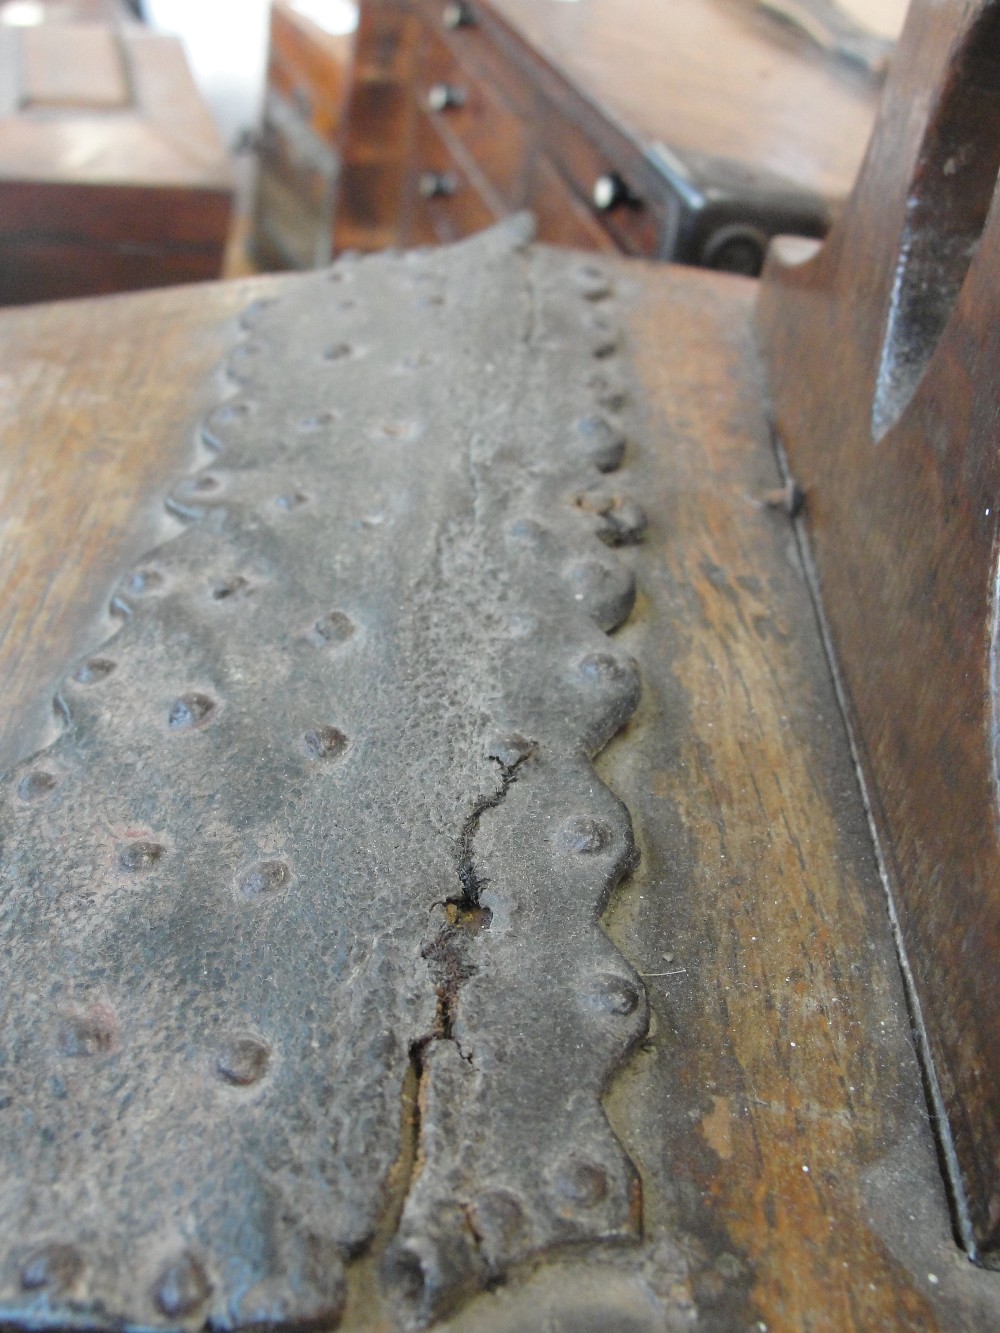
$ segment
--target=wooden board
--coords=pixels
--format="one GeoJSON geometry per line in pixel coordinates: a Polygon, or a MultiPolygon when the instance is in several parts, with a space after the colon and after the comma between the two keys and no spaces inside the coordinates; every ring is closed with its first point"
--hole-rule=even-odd
{"type": "Polygon", "coordinates": [[[336,251],[386,248],[400,243],[408,224],[406,190],[414,135],[415,111],[411,90],[421,26],[409,10],[381,1],[362,5],[341,137],[341,166],[334,223],[336,251]]]}
{"type": "MultiPolygon", "coordinates": [[[[629,409],[656,450],[631,445],[613,485],[641,498],[651,521],[645,543],[630,550],[640,590],[635,614],[617,641],[643,663],[645,697],[636,719],[600,760],[601,775],[631,809],[643,860],[604,918],[605,929],[647,981],[653,1018],[649,1038],[607,1096],[607,1112],[644,1180],[644,1241],[618,1254],[560,1258],[519,1274],[445,1323],[455,1333],[524,1329],[557,1291],[587,1293],[592,1307],[625,1280],[657,1303],[668,1326],[766,1329],[924,1330],[997,1326],[996,1286],[970,1266],[952,1238],[885,906],[845,736],[790,524],[761,498],[778,483],[751,329],[752,283],[609,259],[601,261],[624,309],[624,349],[644,389],[629,409]]],[[[260,280],[6,313],[0,320],[5,471],[0,499],[0,569],[6,591],[0,651],[0,753],[5,763],[34,749],[51,734],[50,697],[67,664],[107,635],[103,610],[119,574],[165,533],[161,498],[195,461],[194,423],[221,391],[213,367],[236,338],[234,315],[251,298],[303,279],[260,280]]],[[[393,1329],[378,1296],[378,1257],[386,1237],[351,1269],[346,1329],[393,1329]]],[[[613,366],[595,390],[615,401],[613,366]]]]}
{"type": "Polygon", "coordinates": [[[126,108],[131,100],[121,41],[113,29],[96,26],[81,26],[73,34],[73,59],[67,59],[68,45],[59,26],[50,23],[25,29],[21,35],[23,78],[21,104],[23,109],[42,109],[73,108],[100,111],[126,108]]]}
{"type": "Polygon", "coordinates": [[[260,138],[251,243],[252,252],[263,269],[316,267],[328,262],[331,255],[333,207],[339,164],[336,148],[354,43],[354,34],[331,34],[284,0],[273,0],[270,15],[267,79],[260,138]]]}
{"type": "Polygon", "coordinates": [[[353,34],[335,34],[328,32],[285,0],[274,0],[271,7],[268,81],[270,86],[296,103],[316,133],[333,145],[339,130],[341,110],[354,42],[353,34]]]}
{"type": "Polygon", "coordinates": [[[1000,851],[997,810],[997,559],[1000,519],[996,423],[1000,409],[1000,341],[997,330],[1000,215],[989,214],[997,175],[1000,116],[996,94],[1000,32],[995,8],[977,3],[945,8],[919,2],[911,11],[875,141],[855,197],[822,253],[811,262],[779,250],[766,278],[760,323],[768,349],[778,431],[807,495],[807,521],[828,616],[942,1100],[951,1128],[968,1213],[963,1222],[969,1247],[996,1256],[1000,1243],[1000,851]]]}

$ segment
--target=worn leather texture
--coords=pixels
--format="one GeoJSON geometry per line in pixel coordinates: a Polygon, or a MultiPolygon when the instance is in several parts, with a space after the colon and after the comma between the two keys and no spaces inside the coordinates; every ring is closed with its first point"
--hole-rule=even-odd
{"type": "Polygon", "coordinates": [[[337,1322],[345,1302],[344,1266],[391,1230],[379,1280],[404,1322],[426,1323],[521,1262],[556,1246],[635,1240],[640,1227],[639,1179],[600,1106],[606,1083],[647,1029],[644,985],[597,923],[611,891],[636,858],[629,812],[596,776],[590,760],[630,716],[640,696],[639,667],[606,636],[629,616],[637,590],[621,550],[642,537],[642,509],[612,484],[625,447],[624,388],[613,286],[586,260],[533,249],[518,222],[453,250],[345,261],[249,311],[229,369],[233,391],[204,424],[205,458],[166,500],[185,528],[124,574],[113,603],[121,627],[104,646],[70,668],[59,697],[62,735],[6,778],[2,813],[4,1187],[0,1195],[5,1318],[32,1324],[147,1327],[337,1322]]]}

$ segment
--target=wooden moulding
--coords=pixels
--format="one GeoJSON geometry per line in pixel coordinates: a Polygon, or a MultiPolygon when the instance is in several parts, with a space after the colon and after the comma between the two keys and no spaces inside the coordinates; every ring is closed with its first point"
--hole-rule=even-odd
{"type": "Polygon", "coordinates": [[[957,1167],[957,1215],[967,1246],[989,1260],[1000,1252],[1000,993],[995,980],[1000,941],[997,760],[997,563],[1000,469],[995,433],[1000,407],[1000,217],[994,196],[1000,140],[1000,5],[980,2],[946,6],[915,0],[888,83],[877,129],[853,197],[822,251],[802,263],[779,244],[770,258],[757,316],[770,370],[776,429],[806,498],[806,527],[916,999],[930,1048],[929,1079],[946,1114],[957,1167]]]}

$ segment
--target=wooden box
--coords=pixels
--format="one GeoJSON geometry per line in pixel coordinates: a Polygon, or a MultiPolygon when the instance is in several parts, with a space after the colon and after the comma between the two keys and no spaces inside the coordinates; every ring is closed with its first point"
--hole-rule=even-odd
{"type": "Polygon", "coordinates": [[[232,181],[226,153],[209,112],[193,82],[179,41],[130,24],[45,23],[32,27],[0,27],[0,303],[18,303],[166,285],[218,277],[230,222],[232,181]]]}

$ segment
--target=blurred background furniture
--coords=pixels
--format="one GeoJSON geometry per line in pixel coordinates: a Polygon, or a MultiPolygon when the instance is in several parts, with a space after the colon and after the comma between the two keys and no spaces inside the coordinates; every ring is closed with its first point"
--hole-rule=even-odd
{"type": "Polygon", "coordinates": [[[20,301],[215,276],[321,265],[336,251],[453,240],[520,208],[531,208],[546,241],[757,273],[768,236],[777,230],[822,235],[850,186],[868,134],[886,53],[904,0],[679,0],[667,7],[650,0],[481,0],[459,5],[426,0],[218,0],[0,0],[4,63],[0,71],[0,184],[5,202],[0,245],[8,256],[0,299],[20,301]],[[112,28],[115,35],[76,41],[31,32],[65,23],[112,28]],[[42,44],[49,73],[66,87],[25,90],[26,56],[36,71],[42,44]],[[167,55],[167,31],[181,33],[185,51],[167,55]],[[231,225],[224,198],[236,185],[231,225]]]}
{"type": "Polygon", "coordinates": [[[266,67],[270,0],[164,0],[142,0],[143,17],[151,30],[180,36],[195,81],[210,107],[225,144],[232,149],[257,130],[259,122],[266,67]]]}
{"type": "Polygon", "coordinates": [[[15,303],[103,293],[218,277],[231,222],[232,175],[226,152],[204,100],[192,80],[180,42],[134,23],[123,8],[110,18],[112,6],[86,6],[92,17],[107,21],[0,23],[0,302],[15,303]]]}
{"type": "Polygon", "coordinates": [[[0,0],[0,23],[6,26],[29,27],[43,23],[90,22],[113,23],[141,18],[141,8],[137,0],[133,4],[128,0],[0,0]]]}
{"type": "Polygon", "coordinates": [[[354,46],[358,7],[350,3],[302,4],[292,0],[272,0],[267,81],[262,117],[251,245],[254,258],[262,268],[310,268],[330,262],[333,240],[333,214],[339,162],[337,147],[354,46]]]}
{"type": "Polygon", "coordinates": [[[549,0],[363,0],[352,87],[346,110],[334,248],[362,250],[454,240],[522,207],[535,212],[542,240],[757,273],[768,237],[778,231],[821,236],[855,178],[874,117],[880,69],[846,55],[832,36],[825,47],[803,17],[817,5],[784,6],[783,17],[745,0],[580,0],[570,4],[549,0]]]}

